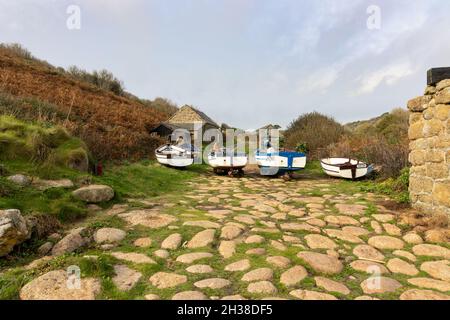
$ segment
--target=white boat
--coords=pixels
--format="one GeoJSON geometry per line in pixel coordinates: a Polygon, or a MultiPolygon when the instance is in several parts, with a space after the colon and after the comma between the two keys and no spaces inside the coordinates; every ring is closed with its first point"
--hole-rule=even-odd
{"type": "Polygon", "coordinates": [[[357,179],[363,177],[367,175],[373,171],[373,166],[364,162],[358,160],[347,158],[326,158],[321,160],[321,165],[323,170],[330,176],[348,179],[357,179]]]}
{"type": "Polygon", "coordinates": [[[287,176],[292,176],[293,172],[298,171],[305,168],[306,164],[306,155],[302,153],[296,152],[285,151],[275,152],[264,152],[258,151],[255,156],[256,161],[259,167],[261,175],[274,176],[283,174],[287,176]]]}
{"type": "Polygon", "coordinates": [[[237,174],[243,175],[243,168],[247,165],[248,161],[247,155],[243,154],[237,154],[232,150],[227,150],[223,149],[219,151],[215,151],[211,152],[208,156],[208,164],[213,168],[215,173],[220,174],[226,174],[230,175],[237,174]]]}
{"type": "Polygon", "coordinates": [[[193,164],[195,155],[193,150],[191,146],[186,145],[180,146],[176,146],[168,144],[160,147],[155,151],[156,158],[158,162],[164,165],[181,168],[189,166],[193,164]]]}

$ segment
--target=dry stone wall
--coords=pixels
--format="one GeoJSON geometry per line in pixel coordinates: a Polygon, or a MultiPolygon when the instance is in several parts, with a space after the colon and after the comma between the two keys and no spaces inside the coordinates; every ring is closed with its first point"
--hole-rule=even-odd
{"type": "Polygon", "coordinates": [[[408,101],[408,108],[410,112],[410,126],[409,130],[410,146],[410,152],[409,159],[412,165],[410,176],[410,185],[409,189],[412,203],[414,207],[426,213],[435,214],[447,213],[450,217],[450,78],[439,82],[437,85],[427,87],[424,95],[408,101]]]}

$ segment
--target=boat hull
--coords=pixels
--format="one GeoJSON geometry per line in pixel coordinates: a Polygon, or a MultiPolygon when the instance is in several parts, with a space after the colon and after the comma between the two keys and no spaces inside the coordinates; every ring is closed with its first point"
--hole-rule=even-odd
{"type": "Polygon", "coordinates": [[[155,151],[156,159],[160,164],[172,167],[181,168],[189,166],[193,164],[194,160],[194,156],[192,152],[176,146],[166,145],[159,148],[155,151]]]}
{"type": "Polygon", "coordinates": [[[247,156],[210,156],[212,155],[208,156],[208,162],[210,166],[216,169],[240,169],[244,168],[247,164],[248,160],[247,156]]]}
{"type": "Polygon", "coordinates": [[[255,157],[258,166],[259,166],[261,175],[265,175],[272,176],[292,172],[301,170],[305,168],[306,164],[306,155],[301,153],[291,152],[282,152],[275,154],[271,154],[257,153],[255,157]]]}
{"type": "Polygon", "coordinates": [[[329,158],[321,160],[321,166],[323,170],[326,174],[330,176],[335,177],[346,179],[358,179],[366,176],[373,171],[373,166],[359,161],[354,159],[342,158],[329,158]]]}

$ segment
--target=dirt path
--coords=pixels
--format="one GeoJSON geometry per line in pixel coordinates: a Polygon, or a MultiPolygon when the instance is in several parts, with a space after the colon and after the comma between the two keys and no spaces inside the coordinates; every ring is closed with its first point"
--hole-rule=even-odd
{"type": "Polygon", "coordinates": [[[159,199],[137,200],[130,199],[126,205],[119,205],[99,215],[91,224],[96,230],[94,243],[74,256],[62,256],[58,264],[49,258],[34,270],[34,280],[21,290],[21,298],[67,297],[67,290],[38,290],[64,280],[65,267],[75,264],[81,268],[82,285],[77,298],[142,299],[253,299],[269,298],[296,299],[450,299],[450,246],[446,244],[425,244],[420,236],[399,223],[398,214],[377,204],[386,198],[368,193],[355,193],[353,189],[342,190],[339,180],[299,178],[285,183],[280,179],[267,179],[251,174],[241,179],[212,176],[192,181],[184,194],[172,194],[159,199]]]}

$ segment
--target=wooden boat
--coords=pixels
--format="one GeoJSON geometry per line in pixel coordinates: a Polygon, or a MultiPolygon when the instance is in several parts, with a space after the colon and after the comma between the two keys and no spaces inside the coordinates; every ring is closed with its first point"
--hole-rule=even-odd
{"type": "Polygon", "coordinates": [[[238,175],[243,175],[244,172],[243,169],[248,163],[248,157],[244,154],[236,153],[232,150],[222,149],[218,151],[212,151],[208,157],[208,163],[213,169],[216,174],[228,174],[229,176],[238,175]]]}
{"type": "Polygon", "coordinates": [[[326,158],[321,160],[321,165],[323,170],[330,176],[348,179],[357,179],[363,177],[367,175],[373,171],[373,165],[367,164],[358,160],[354,159],[346,158],[326,158]]]}
{"type": "Polygon", "coordinates": [[[193,164],[195,155],[194,149],[188,145],[177,146],[169,144],[159,147],[155,152],[156,158],[158,162],[164,165],[180,168],[189,166],[193,164]]]}
{"type": "Polygon", "coordinates": [[[255,156],[256,161],[260,169],[260,174],[262,175],[269,176],[284,175],[287,179],[291,178],[294,172],[304,169],[306,165],[306,155],[303,153],[287,151],[271,152],[264,152],[258,151],[255,156]]]}

